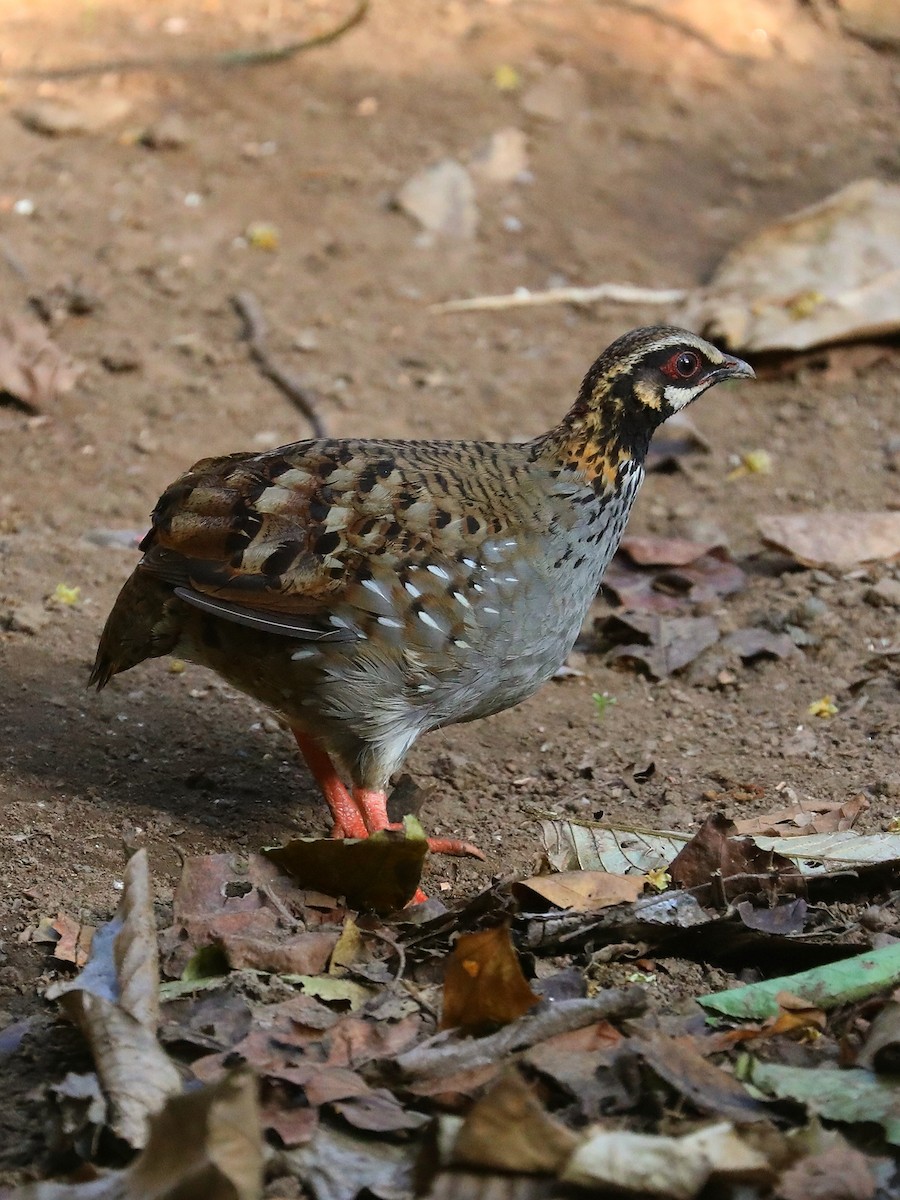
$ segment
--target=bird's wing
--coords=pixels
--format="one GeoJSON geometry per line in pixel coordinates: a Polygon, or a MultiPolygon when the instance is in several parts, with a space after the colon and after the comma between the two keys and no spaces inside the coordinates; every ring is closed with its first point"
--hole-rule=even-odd
{"type": "Polygon", "coordinates": [[[264,454],[243,454],[201,461],[165,491],[154,511],[152,528],[143,542],[140,569],[172,584],[178,596],[197,607],[242,625],[301,638],[339,640],[358,636],[334,615],[348,601],[377,615],[385,593],[407,566],[451,561],[498,534],[501,524],[482,499],[471,494],[466,481],[470,475],[437,443],[411,450],[409,444],[366,441],[316,441],[297,444],[264,454]]]}

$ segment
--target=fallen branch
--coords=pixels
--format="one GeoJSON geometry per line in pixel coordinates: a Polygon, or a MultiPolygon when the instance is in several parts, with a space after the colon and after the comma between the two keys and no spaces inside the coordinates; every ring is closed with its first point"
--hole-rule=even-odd
{"type": "Polygon", "coordinates": [[[53,80],[69,79],[98,74],[156,70],[176,72],[207,69],[225,69],[266,65],[287,60],[302,52],[332,43],[362,21],[369,7],[369,0],[359,0],[358,4],[347,18],[337,26],[323,33],[275,47],[265,47],[249,50],[235,50],[216,54],[166,58],[155,56],[97,61],[68,67],[46,68],[28,68],[5,72],[8,77],[53,80]]]}
{"type": "Polygon", "coordinates": [[[462,1039],[457,1031],[441,1032],[405,1053],[380,1065],[384,1074],[394,1082],[410,1083],[417,1080],[445,1076],[495,1063],[506,1055],[526,1049],[556,1035],[586,1027],[602,1020],[630,1018],[639,1015],[646,1009],[646,997],[643,988],[632,987],[627,989],[611,989],[591,998],[557,1001],[521,1018],[487,1037],[462,1039]]]}
{"type": "Polygon", "coordinates": [[[260,368],[262,374],[273,382],[303,414],[307,418],[316,437],[327,437],[325,427],[316,407],[317,395],[272,359],[265,345],[267,327],[261,307],[253,294],[248,291],[243,291],[232,296],[232,304],[244,323],[244,336],[248,343],[251,356],[260,368]]]}
{"type": "Polygon", "coordinates": [[[429,312],[444,313],[509,308],[561,303],[588,304],[604,301],[622,304],[653,304],[666,305],[679,303],[685,300],[689,293],[684,289],[654,289],[625,284],[608,283],[590,287],[561,287],[535,292],[523,287],[510,294],[479,296],[430,305],[429,312]]]}

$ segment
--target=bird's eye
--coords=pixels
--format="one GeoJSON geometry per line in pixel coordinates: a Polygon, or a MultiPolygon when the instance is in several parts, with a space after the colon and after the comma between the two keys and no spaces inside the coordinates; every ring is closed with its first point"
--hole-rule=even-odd
{"type": "Polygon", "coordinates": [[[672,356],[664,365],[662,369],[670,378],[681,379],[689,379],[697,373],[701,364],[699,356],[694,351],[683,351],[672,356]]]}

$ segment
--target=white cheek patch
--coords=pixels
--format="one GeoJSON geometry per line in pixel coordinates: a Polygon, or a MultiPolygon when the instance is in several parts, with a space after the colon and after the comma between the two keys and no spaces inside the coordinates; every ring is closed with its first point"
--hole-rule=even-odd
{"type": "Polygon", "coordinates": [[[693,401],[707,389],[710,381],[704,381],[692,388],[677,384],[670,384],[663,391],[664,400],[673,411],[678,411],[693,401]]]}

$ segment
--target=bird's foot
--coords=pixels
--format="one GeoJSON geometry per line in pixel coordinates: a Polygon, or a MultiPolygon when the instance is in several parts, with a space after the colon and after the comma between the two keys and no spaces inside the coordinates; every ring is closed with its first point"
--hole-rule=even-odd
{"type": "MultiPolygon", "coordinates": [[[[400,831],[404,828],[402,824],[388,821],[386,793],[358,788],[353,790],[352,798],[365,823],[369,833],[384,830],[400,831]]],[[[427,841],[430,853],[473,857],[483,861],[485,856],[480,849],[471,843],[457,839],[434,837],[427,837],[427,841]]]]}

